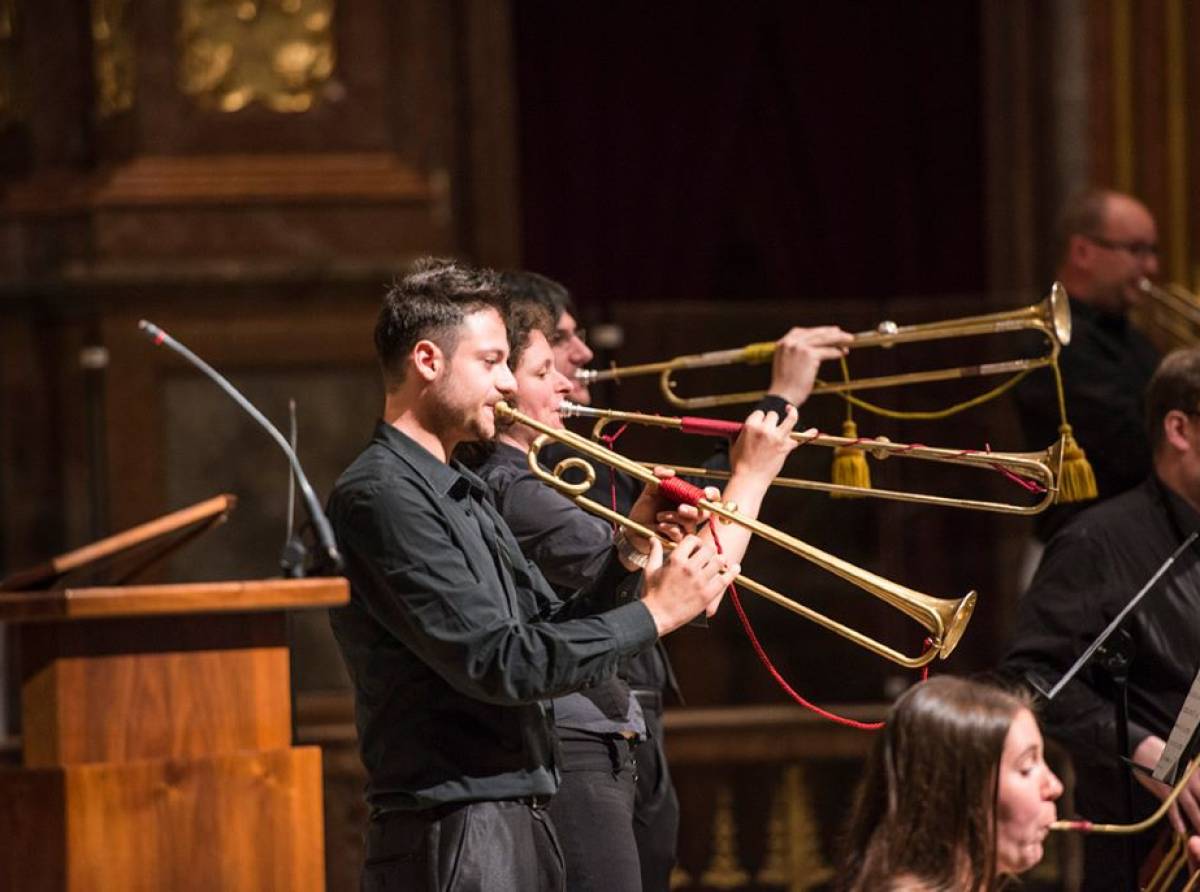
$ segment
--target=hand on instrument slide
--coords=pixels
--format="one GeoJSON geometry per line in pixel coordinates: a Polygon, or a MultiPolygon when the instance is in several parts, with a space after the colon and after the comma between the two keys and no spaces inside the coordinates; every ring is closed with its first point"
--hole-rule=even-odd
{"type": "Polygon", "coordinates": [[[790,435],[796,423],[798,412],[794,406],[789,405],[781,419],[774,411],[765,413],[760,410],[753,411],[746,419],[741,432],[732,446],[730,453],[731,468],[746,479],[764,487],[769,485],[779,474],[787,456],[799,445],[790,435]]]}
{"type": "MultiPolygon", "coordinates": [[[[698,527],[709,518],[709,513],[691,505],[675,505],[662,497],[655,486],[648,483],[632,508],[629,517],[633,520],[656,531],[670,542],[679,543],[686,534],[695,533],[698,527]]],[[[627,536],[631,544],[644,554],[649,554],[650,546],[648,539],[627,530],[627,536]]],[[[672,477],[676,474],[672,468],[656,467],[653,472],[660,479],[672,477]]],[[[705,498],[715,501],[720,498],[720,490],[715,487],[705,487],[705,498]]]]}
{"type": "Polygon", "coordinates": [[[844,356],[853,338],[850,334],[835,326],[823,326],[811,328],[792,327],[777,343],[773,358],[771,383],[768,392],[782,397],[793,405],[798,406],[806,401],[813,387],[820,364],[826,360],[836,359],[844,356]]]}
{"type": "MultiPolygon", "coordinates": [[[[1168,817],[1175,832],[1181,835],[1188,835],[1200,833],[1200,772],[1194,775],[1168,812],[1168,817]]],[[[1152,735],[1143,740],[1135,749],[1132,761],[1152,770],[1165,748],[1165,742],[1162,738],[1152,735]]],[[[1160,800],[1165,800],[1171,791],[1171,787],[1158,781],[1141,772],[1134,772],[1134,776],[1140,783],[1160,800]]]]}
{"type": "Polygon", "coordinates": [[[651,541],[651,548],[645,572],[645,593],[641,602],[650,612],[660,636],[664,635],[695,618],[712,601],[716,598],[740,571],[738,564],[730,564],[709,545],[693,535],[687,535],[664,560],[662,544],[656,539],[651,541]]]}

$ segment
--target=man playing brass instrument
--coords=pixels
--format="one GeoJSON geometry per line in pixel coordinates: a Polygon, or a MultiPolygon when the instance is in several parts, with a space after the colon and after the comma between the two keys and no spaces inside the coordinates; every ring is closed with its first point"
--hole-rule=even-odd
{"type": "MultiPolygon", "coordinates": [[[[565,854],[568,886],[572,891],[666,889],[669,879],[674,841],[650,840],[653,846],[671,845],[669,851],[642,858],[638,844],[648,836],[635,833],[635,788],[631,751],[647,733],[641,708],[624,681],[614,678],[554,701],[556,730],[563,750],[563,781],[549,808],[565,854]]],[[[585,586],[615,546],[611,527],[538,479],[528,468],[527,453],[538,434],[521,424],[500,424],[497,438],[471,466],[490,487],[498,507],[526,554],[561,592],[585,586]]],[[[517,384],[512,403],[515,409],[550,428],[562,429],[559,405],[572,391],[572,382],[556,370],[549,337],[553,335],[552,317],[546,307],[536,299],[511,298],[508,313],[510,360],[517,384]]],[[[788,435],[795,423],[796,411],[790,407],[782,418],[773,413],[753,412],[733,448],[733,474],[722,495],[712,488],[709,498],[735,502],[741,515],[754,517],[766,491],[796,444],[788,435]]],[[[739,561],[749,541],[749,532],[739,525],[721,526],[720,541],[725,557],[739,561]]],[[[623,559],[635,566],[644,560],[641,546],[619,531],[616,540],[623,559]]],[[[661,514],[659,531],[678,537],[673,524],[691,519],[661,514]]],[[[657,745],[658,727],[654,722],[650,728],[657,745]]],[[[700,537],[712,537],[710,527],[700,537]]]]}
{"type": "MultiPolygon", "coordinates": [[[[662,642],[624,661],[619,674],[629,683],[643,709],[647,738],[635,751],[637,790],[635,806],[635,831],[644,892],[666,892],[675,857],[679,818],[679,806],[664,752],[662,736],[664,697],[669,690],[680,702],[682,698],[662,642]]],[[[569,292],[561,283],[532,272],[503,272],[504,285],[516,298],[539,303],[548,309],[554,326],[549,338],[556,368],[571,386],[567,399],[586,406],[592,403],[588,385],[576,376],[593,358],[569,292]]],[[[770,392],[757,406],[764,420],[772,411],[779,420],[787,416],[789,405],[798,407],[807,399],[821,361],[840,357],[851,336],[832,326],[790,330],[780,341],[774,356],[770,392]]],[[[610,480],[615,491],[616,510],[627,514],[642,488],[637,481],[624,474],[601,472],[588,497],[607,505],[611,499],[610,480]]],[[[534,557],[539,564],[546,556],[570,573],[571,548],[559,544],[534,557]]],[[[545,449],[542,455],[562,457],[566,450],[545,449]]],[[[532,538],[548,544],[554,539],[543,535],[532,538]]],[[[554,569],[546,569],[551,581],[556,581],[554,569]]],[[[719,456],[719,463],[727,463],[727,456],[719,456]]]]}
{"type": "Polygon", "coordinates": [[[351,584],[351,602],[331,612],[332,626],[355,687],[356,715],[371,814],[362,887],[439,891],[454,881],[462,889],[563,890],[562,858],[544,807],[559,785],[553,731],[545,701],[609,677],[619,661],[704,611],[739,572],[694,536],[686,536],[665,560],[657,540],[649,545],[642,599],[619,604],[618,588],[628,575],[613,555],[589,589],[565,604],[524,556],[479,479],[449,457],[458,443],[495,435],[495,404],[515,391],[503,318],[504,295],[492,274],[444,261],[425,261],[387,292],[374,335],[386,389],[384,413],[371,442],[338,480],[328,506],[351,584]]]}

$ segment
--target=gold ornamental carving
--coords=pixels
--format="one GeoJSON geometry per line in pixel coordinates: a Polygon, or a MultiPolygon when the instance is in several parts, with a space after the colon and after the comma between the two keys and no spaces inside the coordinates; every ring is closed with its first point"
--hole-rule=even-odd
{"type": "Polygon", "coordinates": [[[94,69],[97,111],[100,118],[108,118],[131,109],[134,101],[135,65],[134,39],[129,0],[91,0],[91,30],[93,45],[94,69]]]}
{"type": "Polygon", "coordinates": [[[257,101],[275,112],[300,113],[310,109],[334,70],[335,56],[332,28],[335,0],[181,0],[181,57],[180,82],[182,91],[204,107],[233,113],[257,101]]]}

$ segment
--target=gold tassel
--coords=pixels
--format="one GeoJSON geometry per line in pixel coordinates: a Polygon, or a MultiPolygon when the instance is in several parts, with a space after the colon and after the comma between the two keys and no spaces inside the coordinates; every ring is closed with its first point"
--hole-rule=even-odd
{"type": "Polygon", "coordinates": [[[1058,499],[1058,503],[1069,503],[1093,499],[1099,496],[1093,470],[1084,451],[1074,438],[1070,425],[1064,424],[1060,429],[1063,436],[1061,466],[1058,499]]]}
{"type": "MultiPolygon", "coordinates": [[[[855,447],[843,446],[835,448],[831,477],[834,484],[866,489],[871,487],[869,467],[863,450],[855,447]]],[[[847,438],[857,439],[858,435],[855,422],[849,418],[844,421],[842,435],[847,438]]],[[[858,494],[843,492],[834,492],[830,494],[836,498],[858,498],[858,494]]]]}

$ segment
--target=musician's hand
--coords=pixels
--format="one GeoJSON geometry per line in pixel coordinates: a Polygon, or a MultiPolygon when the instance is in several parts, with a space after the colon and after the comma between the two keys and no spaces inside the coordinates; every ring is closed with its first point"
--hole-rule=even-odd
{"type": "Polygon", "coordinates": [[[645,593],[641,603],[651,612],[660,637],[692,620],[719,594],[740,571],[738,564],[729,565],[714,549],[695,536],[689,535],[664,560],[662,544],[656,539],[651,541],[651,550],[645,570],[645,593]]]}
{"type": "Polygon", "coordinates": [[[792,328],[777,342],[773,358],[771,383],[768,392],[782,397],[794,406],[799,406],[806,401],[813,387],[819,366],[825,360],[836,359],[844,355],[853,336],[835,326],[823,326],[812,328],[792,328]]]}
{"type": "MultiPolygon", "coordinates": [[[[691,505],[674,505],[663,498],[654,484],[647,484],[629,513],[630,519],[654,530],[671,542],[678,543],[686,535],[696,532],[697,528],[710,517],[708,512],[691,505]]],[[[631,544],[644,554],[649,554],[649,540],[630,531],[626,533],[631,544]]],[[[655,467],[654,474],[661,479],[674,476],[674,469],[655,467]]],[[[705,487],[705,498],[714,501],[720,498],[720,491],[715,487],[705,487]]]]}
{"type": "Polygon", "coordinates": [[[781,419],[774,411],[764,413],[760,410],[753,411],[747,418],[740,433],[730,450],[730,462],[732,470],[767,487],[779,474],[787,457],[798,445],[790,435],[797,421],[798,413],[794,406],[789,405],[781,419]]]}
{"type": "Polygon", "coordinates": [[[1194,873],[1200,869],[1200,836],[1194,835],[1187,840],[1187,856],[1190,872],[1194,873]]]}
{"type": "MultiPolygon", "coordinates": [[[[1200,832],[1200,776],[1194,775],[1169,810],[1168,817],[1175,832],[1181,835],[1188,835],[1200,832]]],[[[1143,740],[1134,751],[1132,761],[1151,770],[1156,765],[1165,747],[1165,740],[1152,734],[1143,740]]],[[[1172,788],[1168,785],[1155,780],[1144,773],[1135,771],[1134,776],[1140,784],[1161,800],[1165,800],[1170,793],[1172,788]]]]}

